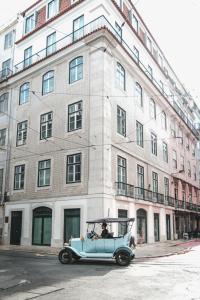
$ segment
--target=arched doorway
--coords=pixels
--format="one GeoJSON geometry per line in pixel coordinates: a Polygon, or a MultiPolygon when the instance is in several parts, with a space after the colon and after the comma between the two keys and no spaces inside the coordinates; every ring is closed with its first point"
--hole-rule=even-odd
{"type": "Polygon", "coordinates": [[[143,243],[147,243],[147,212],[143,209],[138,209],[137,212],[137,243],[139,244],[143,243]]]}
{"type": "Polygon", "coordinates": [[[52,211],[50,208],[46,207],[39,207],[33,210],[33,224],[32,239],[32,243],[33,245],[50,246],[51,244],[52,221],[52,211]]]}

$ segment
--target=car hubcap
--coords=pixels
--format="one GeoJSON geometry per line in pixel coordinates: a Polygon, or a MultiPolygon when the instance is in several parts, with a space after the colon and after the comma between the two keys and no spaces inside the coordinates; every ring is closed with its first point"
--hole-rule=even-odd
{"type": "Polygon", "coordinates": [[[67,253],[63,253],[62,255],[62,259],[64,262],[68,262],[69,260],[69,254],[67,253]]]}

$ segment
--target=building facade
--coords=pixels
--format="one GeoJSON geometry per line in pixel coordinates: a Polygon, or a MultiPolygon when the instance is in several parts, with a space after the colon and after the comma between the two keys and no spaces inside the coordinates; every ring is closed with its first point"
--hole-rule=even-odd
{"type": "MultiPolygon", "coordinates": [[[[1,78],[1,95],[8,92],[10,105],[9,118],[9,140],[5,153],[9,156],[7,169],[9,185],[5,189],[8,201],[4,203],[5,210],[3,235],[4,243],[31,245],[45,245],[60,246],[72,236],[77,237],[86,232],[85,220],[104,217],[135,217],[133,233],[138,243],[148,243],[181,237],[186,233],[200,227],[200,214],[198,168],[196,149],[199,137],[198,127],[194,112],[195,103],[177,77],[131,1],[83,0],[76,1],[64,0],[39,0],[20,15],[16,25],[16,39],[13,56],[13,66],[6,76],[1,78]]],[[[120,232],[121,228],[112,227],[111,231],[120,232]]]]}

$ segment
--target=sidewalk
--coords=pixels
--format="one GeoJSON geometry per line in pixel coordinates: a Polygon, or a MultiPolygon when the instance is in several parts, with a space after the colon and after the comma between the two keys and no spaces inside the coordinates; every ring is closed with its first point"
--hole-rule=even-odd
{"type": "MultiPolygon", "coordinates": [[[[153,258],[167,256],[184,253],[188,251],[193,247],[200,245],[200,239],[197,240],[195,239],[191,240],[183,240],[169,241],[161,242],[150,244],[143,244],[137,245],[136,250],[136,259],[153,258]]],[[[57,255],[59,251],[61,248],[50,247],[46,246],[25,246],[5,245],[0,245],[0,251],[21,252],[25,252],[35,254],[36,256],[57,255]]]]}

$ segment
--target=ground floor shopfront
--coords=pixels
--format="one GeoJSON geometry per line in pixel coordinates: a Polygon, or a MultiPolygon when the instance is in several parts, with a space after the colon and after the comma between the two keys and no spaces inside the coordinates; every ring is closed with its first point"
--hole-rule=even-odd
{"type": "MultiPolygon", "coordinates": [[[[5,244],[32,245],[60,247],[72,237],[79,237],[86,234],[87,230],[86,220],[110,216],[111,217],[134,217],[135,221],[132,229],[132,233],[137,243],[151,243],[161,241],[169,240],[174,238],[174,211],[170,208],[163,207],[162,205],[153,204],[148,202],[146,203],[139,201],[119,199],[114,199],[110,197],[97,195],[96,197],[76,197],[69,199],[46,199],[43,201],[32,201],[14,202],[6,203],[5,210],[5,214],[3,238],[5,244]]],[[[114,224],[109,230],[113,231],[115,235],[120,234],[124,234],[126,230],[120,223],[117,228],[114,224]]]]}
{"type": "Polygon", "coordinates": [[[175,214],[176,232],[179,239],[183,238],[185,233],[190,233],[188,234],[195,232],[195,231],[200,232],[200,213],[194,212],[184,211],[176,210],[175,214]]]}

